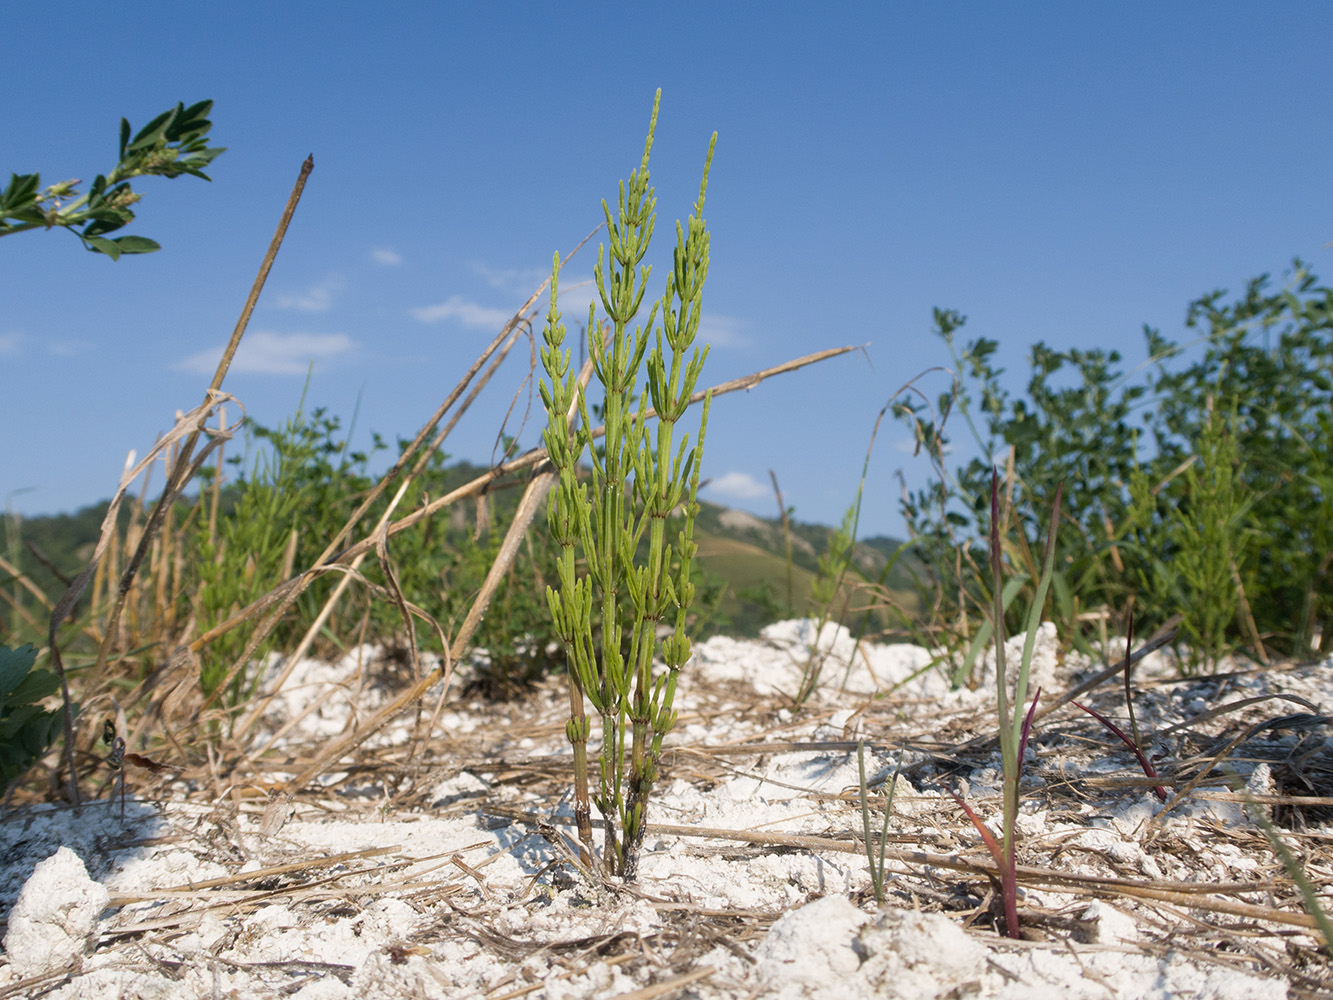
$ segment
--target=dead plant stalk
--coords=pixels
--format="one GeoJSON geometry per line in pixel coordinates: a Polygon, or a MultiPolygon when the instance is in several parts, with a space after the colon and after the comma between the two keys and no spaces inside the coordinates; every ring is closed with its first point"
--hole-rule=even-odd
{"type": "MultiPolygon", "coordinates": [[[[166,514],[200,465],[190,460],[203,427],[202,421],[186,438],[170,471],[168,481],[144,529],[139,543],[120,581],[117,600],[109,615],[102,645],[98,652],[96,671],[100,672],[105,667],[110,645],[127,596],[138,569],[166,514]]],[[[306,182],[313,168],[313,156],[308,156],[304,162],[236,325],[205,394],[206,406],[219,391],[242,338],[300,199],[306,182]]]]}
{"type": "MultiPolygon", "coordinates": [[[[192,642],[189,648],[193,654],[217,637],[270,608],[266,618],[257,624],[249,640],[205,705],[210,705],[251,659],[257,649],[292,604],[317,576],[331,569],[331,564],[351,561],[383,543],[392,535],[408,526],[406,517],[395,525],[381,524],[357,545],[339,553],[339,548],[369,508],[399,476],[412,458],[438,426],[446,413],[451,410],[488,361],[502,346],[524,319],[549,282],[547,278],[483,351],[388,471],[362,501],[340,530],[327,544],[313,567],[285,582],[192,642]]],[[[398,500],[441,443],[453,422],[434,440],[412,469],[399,492],[398,500]]],[[[587,235],[570,254],[571,259],[595,234],[600,226],[587,235]]],[[[481,478],[488,483],[499,476],[488,476],[481,478]]],[[[253,725],[254,714],[248,721],[253,725]]]]}
{"type": "MultiPolygon", "coordinates": [[[[448,662],[462,656],[493,594],[516,555],[523,536],[554,481],[550,471],[540,472],[528,485],[514,519],[480,591],[457,635],[448,649],[448,662]]],[[[331,760],[335,760],[364,742],[388,721],[444,677],[446,668],[443,664],[417,680],[399,696],[372,715],[361,727],[326,745],[308,767],[284,786],[284,793],[291,794],[321,773],[331,760]]],[[[541,464],[546,459],[545,449],[537,448],[396,521],[386,529],[390,537],[459,500],[477,494],[503,476],[541,464]]],[[[769,378],[856,350],[854,345],[820,351],[716,386],[711,391],[714,396],[751,388],[769,378]]],[[[331,567],[318,567],[286,582],[207,634],[196,639],[191,648],[195,648],[279,600],[293,598],[311,577],[331,567]]],[[[374,538],[367,538],[335,556],[338,562],[350,560],[374,546],[374,538]]],[[[691,404],[702,401],[709,389],[692,394],[691,404]]],[[[591,377],[586,362],[579,378],[591,377]]],[[[602,436],[600,427],[592,432],[595,439],[602,436]]]]}

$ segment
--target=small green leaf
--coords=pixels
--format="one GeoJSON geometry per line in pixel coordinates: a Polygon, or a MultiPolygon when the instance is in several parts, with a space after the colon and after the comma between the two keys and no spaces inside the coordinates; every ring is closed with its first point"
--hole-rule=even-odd
{"type": "Polygon", "coordinates": [[[105,208],[88,213],[87,217],[92,220],[84,229],[81,235],[89,239],[102,236],[120,229],[129,222],[133,220],[133,213],[125,210],[105,208]]]}
{"type": "Polygon", "coordinates": [[[21,735],[23,728],[36,718],[45,713],[40,705],[24,704],[8,710],[0,720],[0,742],[16,742],[21,735]]]}
{"type": "Polygon", "coordinates": [[[8,186],[0,194],[0,212],[7,213],[11,210],[29,206],[35,200],[40,184],[40,174],[35,173],[26,175],[11,174],[11,179],[8,186]]]}
{"type": "Polygon", "coordinates": [[[182,110],[182,105],[178,104],[175,108],[164,112],[155,117],[139,131],[127,148],[127,152],[134,153],[146,148],[153,147],[182,110]]]}
{"type": "Polygon", "coordinates": [[[53,743],[58,732],[61,720],[58,711],[48,711],[31,720],[21,734],[22,745],[29,758],[29,765],[42,755],[53,743]]]}
{"type": "Polygon", "coordinates": [[[36,648],[29,643],[16,649],[0,646],[0,691],[7,694],[16,690],[32,668],[36,659],[36,648]]]}
{"type": "Polygon", "coordinates": [[[115,260],[122,254],[116,240],[97,237],[81,237],[88,251],[103,253],[115,260]]]}
{"type": "Polygon", "coordinates": [[[60,685],[57,675],[51,671],[45,670],[32,670],[11,692],[8,699],[12,703],[28,704],[37,702],[59,691],[60,685]]]}
{"type": "Polygon", "coordinates": [[[119,247],[121,253],[128,254],[138,254],[154,252],[160,249],[160,244],[151,239],[138,236],[124,236],[115,240],[119,247]]]}

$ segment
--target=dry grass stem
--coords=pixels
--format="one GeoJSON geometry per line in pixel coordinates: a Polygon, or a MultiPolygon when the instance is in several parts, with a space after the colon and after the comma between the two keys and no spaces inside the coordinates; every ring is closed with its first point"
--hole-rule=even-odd
{"type": "MultiPolygon", "coordinates": [[[[534,448],[395,521],[388,528],[389,537],[409,529],[462,499],[474,497],[484,492],[500,479],[541,464],[547,458],[545,448],[534,448]]],[[[319,572],[318,567],[281,583],[222,623],[192,641],[189,645],[191,652],[197,652],[214,639],[249,620],[266,609],[294,599],[309,582],[308,578],[319,572]]],[[[814,353],[722,384],[691,397],[692,402],[699,402],[708,390],[715,396],[748,389],[769,378],[850,352],[857,348],[849,346],[814,353]]],[[[368,537],[328,557],[329,562],[344,563],[373,549],[375,544],[373,537],[368,537]]],[[[602,437],[602,428],[595,428],[592,433],[594,438],[602,437]]]]}
{"type": "MultiPolygon", "coordinates": [[[[133,453],[129,456],[119,484],[109,504],[93,554],[86,566],[52,608],[48,628],[48,646],[52,665],[60,680],[63,705],[65,745],[63,755],[69,778],[68,791],[71,802],[77,807],[81,802],[74,751],[74,720],[67,676],[61,659],[57,630],[82,596],[116,534],[117,516],[122,502],[132,482],[175,442],[185,435],[197,435],[215,408],[232,397],[214,391],[206,403],[179,418],[171,431],[160,439],[142,460],[135,464],[133,453]]],[[[212,436],[208,445],[198,458],[200,463],[227,435],[228,431],[220,431],[212,436]]],[[[105,663],[105,650],[114,630],[108,625],[99,651],[97,675],[105,663]]]]}
{"type": "MultiPolygon", "coordinates": [[[[186,485],[202,465],[205,456],[193,459],[193,451],[204,427],[202,423],[187,435],[171,465],[167,483],[143,530],[143,534],[122,576],[117,600],[107,618],[106,633],[108,641],[114,633],[134,577],[164,518],[186,485]]],[[[300,199],[307,179],[313,168],[313,155],[304,162],[236,325],[205,393],[205,406],[210,405],[217,396],[249,321],[300,199]]],[[[105,641],[98,657],[98,670],[105,666],[107,645],[105,641]]]]}

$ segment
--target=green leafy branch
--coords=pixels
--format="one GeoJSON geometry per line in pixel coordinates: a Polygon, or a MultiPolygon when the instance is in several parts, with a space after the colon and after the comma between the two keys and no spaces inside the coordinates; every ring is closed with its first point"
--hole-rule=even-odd
{"type": "Polygon", "coordinates": [[[147,253],[160,249],[159,243],[142,236],[107,237],[136,218],[131,207],[142,197],[130,187],[131,178],[154,175],[172,178],[187,174],[211,181],[204,170],[226,148],[208,147],[212,101],[202,101],[187,107],[181,104],[155,117],[131,138],[131,127],[127,119],[121,119],[118,164],[108,175],[98,174],[86,194],[77,192],[78,178],[42,187],[39,173],[12,174],[8,185],[0,193],[0,237],[35,229],[63,228],[77,235],[87,249],[117,259],[123,254],[147,253]]]}

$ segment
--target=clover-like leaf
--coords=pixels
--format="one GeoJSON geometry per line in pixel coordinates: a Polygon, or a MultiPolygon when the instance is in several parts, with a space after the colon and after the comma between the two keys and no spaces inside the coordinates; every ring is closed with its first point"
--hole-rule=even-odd
{"type": "Polygon", "coordinates": [[[30,671],[36,660],[36,648],[30,644],[16,648],[0,647],[0,693],[9,694],[15,691],[30,671]]]}
{"type": "Polygon", "coordinates": [[[12,174],[9,183],[0,195],[0,213],[7,215],[16,210],[27,208],[35,202],[40,184],[40,174],[34,173],[24,175],[12,174]]]}

